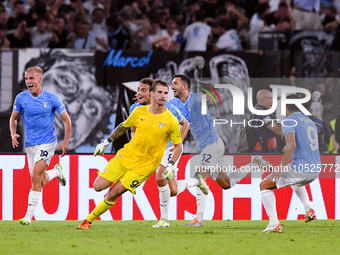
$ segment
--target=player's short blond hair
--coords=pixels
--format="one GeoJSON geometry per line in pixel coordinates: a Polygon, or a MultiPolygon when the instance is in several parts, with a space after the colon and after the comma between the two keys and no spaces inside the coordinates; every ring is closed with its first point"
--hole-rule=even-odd
{"type": "Polygon", "coordinates": [[[33,67],[28,67],[25,72],[25,73],[30,72],[34,72],[32,71],[39,73],[41,76],[43,73],[43,71],[41,67],[37,66],[31,66],[33,67]]]}

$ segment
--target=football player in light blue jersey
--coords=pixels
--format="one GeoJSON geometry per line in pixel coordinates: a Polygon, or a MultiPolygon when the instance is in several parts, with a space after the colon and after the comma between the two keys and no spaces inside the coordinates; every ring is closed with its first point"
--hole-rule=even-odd
{"type": "Polygon", "coordinates": [[[65,139],[58,148],[62,148],[62,157],[66,154],[71,132],[71,121],[64,105],[60,98],[56,95],[45,90],[41,87],[43,70],[39,67],[35,66],[26,69],[25,74],[25,82],[28,90],[17,95],[14,103],[13,110],[10,120],[10,129],[13,149],[19,146],[18,138],[21,136],[17,132],[17,120],[20,113],[22,114],[25,126],[25,133],[26,135],[25,144],[32,185],[28,198],[28,208],[25,217],[18,221],[25,226],[30,224],[36,207],[41,196],[41,190],[43,186],[57,176],[59,182],[62,186],[66,186],[66,180],[63,174],[61,165],[57,164],[53,169],[46,171],[48,166],[57,146],[57,138],[54,123],[55,110],[57,111],[65,125],[65,139]]]}
{"type": "Polygon", "coordinates": [[[175,97],[168,102],[174,105],[180,110],[183,115],[189,122],[190,124],[190,95],[189,93],[188,97],[185,102],[182,102],[179,98],[175,97]]]}
{"type": "MultiPolygon", "coordinates": [[[[286,146],[282,160],[278,168],[260,183],[261,195],[263,204],[269,218],[269,223],[267,227],[263,232],[280,232],[284,229],[277,218],[276,203],[276,198],[273,189],[291,186],[303,204],[306,212],[305,219],[306,223],[316,218],[314,210],[311,208],[309,198],[304,186],[317,179],[322,167],[320,159],[318,136],[317,128],[314,123],[309,117],[302,114],[297,106],[293,104],[286,105],[287,117],[282,124],[282,130],[286,140],[286,146]],[[292,162],[289,163],[292,158],[292,162]]],[[[298,94],[287,95],[287,99],[298,99],[302,97],[298,94]]]]}
{"type": "MultiPolygon", "coordinates": [[[[173,176],[173,172],[169,172],[164,173],[166,167],[169,160],[172,156],[173,152],[172,153],[173,146],[171,140],[170,140],[165,150],[163,157],[156,174],[156,183],[159,188],[160,208],[161,212],[161,216],[160,221],[152,227],[158,228],[162,228],[170,226],[168,218],[168,214],[170,201],[170,196],[174,196],[178,194],[178,189],[176,181],[176,176],[173,176]]],[[[150,78],[143,78],[140,82],[138,87],[136,97],[138,102],[134,104],[130,107],[130,115],[136,107],[143,105],[150,105],[150,89],[152,84],[154,80],[150,78]]],[[[177,107],[170,103],[166,101],[165,105],[173,114],[178,120],[182,127],[181,132],[182,141],[184,140],[188,132],[190,126],[188,121],[183,116],[181,112],[177,107]]],[[[136,127],[132,127],[131,135],[133,136],[136,127]]],[[[178,161],[174,163],[174,169],[178,168],[177,167],[178,161]]]]}
{"type": "Polygon", "coordinates": [[[187,98],[185,102],[183,102],[178,98],[176,97],[173,99],[169,102],[177,106],[188,120],[190,124],[190,130],[198,146],[198,150],[201,151],[207,146],[214,143],[218,139],[218,135],[216,130],[213,126],[213,120],[210,115],[210,111],[207,111],[207,115],[201,115],[201,104],[200,99],[201,95],[198,93],[190,93],[187,98]]]}
{"type": "Polygon", "coordinates": [[[233,172],[227,174],[225,170],[227,166],[223,159],[223,155],[225,150],[224,144],[222,140],[219,136],[213,124],[213,120],[208,109],[206,116],[201,113],[201,93],[190,93],[190,86],[191,83],[189,77],[185,75],[179,74],[174,76],[172,83],[172,89],[176,98],[170,101],[178,107],[189,121],[190,125],[190,130],[197,144],[200,155],[200,165],[195,167],[195,169],[200,168],[202,173],[197,172],[194,178],[187,179],[178,184],[178,190],[182,191],[194,185],[197,185],[196,194],[197,210],[195,219],[184,226],[204,226],[203,218],[204,214],[207,196],[209,189],[205,181],[210,176],[214,179],[219,186],[224,189],[228,189],[232,187],[247,175],[250,171],[255,170],[264,165],[268,167],[269,163],[265,161],[260,157],[255,157],[253,162],[243,167],[243,169],[237,169],[233,172]],[[243,170],[248,169],[248,171],[243,170]]]}

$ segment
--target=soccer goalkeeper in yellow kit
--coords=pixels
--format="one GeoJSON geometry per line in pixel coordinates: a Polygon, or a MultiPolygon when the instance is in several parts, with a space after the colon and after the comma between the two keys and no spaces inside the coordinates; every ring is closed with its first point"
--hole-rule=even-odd
{"type": "Polygon", "coordinates": [[[105,197],[78,227],[78,229],[89,229],[93,221],[113,206],[115,202],[122,194],[128,190],[134,194],[137,187],[151,176],[157,169],[161,161],[166,146],[170,139],[174,145],[173,156],[169,161],[163,175],[167,179],[171,179],[173,175],[173,166],[180,155],[182,150],[182,143],[179,123],[175,116],[164,106],[167,100],[169,88],[167,83],[161,80],[156,80],[151,87],[150,91],[151,105],[142,106],[135,109],[126,121],[117,126],[115,130],[111,133],[109,137],[97,146],[94,155],[100,154],[104,154],[106,147],[114,140],[126,132],[129,127],[136,126],[135,134],[129,143],[125,144],[124,148],[120,149],[115,156],[98,175],[93,186],[96,191],[104,190],[114,184],[105,197]]]}

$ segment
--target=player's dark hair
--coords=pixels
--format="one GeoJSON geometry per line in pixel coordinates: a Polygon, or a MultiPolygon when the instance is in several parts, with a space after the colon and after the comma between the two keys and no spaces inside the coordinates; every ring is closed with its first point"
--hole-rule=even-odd
{"type": "Polygon", "coordinates": [[[148,78],[144,78],[139,81],[139,83],[142,83],[150,86],[150,89],[153,83],[154,83],[154,79],[147,77],[148,78]]]}
{"type": "Polygon", "coordinates": [[[161,80],[157,79],[159,80],[155,80],[152,85],[150,89],[150,92],[155,92],[157,84],[158,85],[159,85],[169,88],[168,84],[164,81],[162,80],[161,80]]]}
{"type": "Polygon", "coordinates": [[[188,85],[188,89],[190,89],[191,83],[190,78],[186,75],[182,74],[178,74],[173,77],[174,78],[181,78],[181,79],[184,83],[188,85]]]}
{"type": "MultiPolygon", "coordinates": [[[[288,99],[300,99],[305,97],[306,96],[302,93],[294,93],[296,94],[291,94],[286,97],[288,99]]],[[[301,110],[294,104],[287,104],[287,109],[291,112],[297,112],[301,110]]]]}

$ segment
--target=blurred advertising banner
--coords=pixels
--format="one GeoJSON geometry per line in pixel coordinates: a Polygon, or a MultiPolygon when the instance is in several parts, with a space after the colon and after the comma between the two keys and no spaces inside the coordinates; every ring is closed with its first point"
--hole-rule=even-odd
{"type": "MultiPolygon", "coordinates": [[[[103,198],[107,191],[95,192],[92,187],[98,171],[104,168],[108,161],[114,155],[107,155],[94,157],[91,155],[75,154],[62,157],[55,155],[52,160],[49,169],[57,163],[62,163],[63,171],[68,181],[65,187],[60,186],[56,178],[43,188],[42,197],[34,215],[36,220],[83,220],[103,198]]],[[[268,219],[262,205],[259,184],[263,178],[267,176],[269,172],[253,172],[230,190],[223,190],[211,179],[207,179],[210,187],[204,219],[209,220],[257,220],[268,219]]],[[[0,220],[19,220],[26,212],[28,195],[31,185],[26,156],[22,155],[0,155],[0,220]]],[[[340,219],[340,156],[332,155],[321,155],[322,170],[318,179],[306,186],[312,205],[316,212],[318,219],[340,219]]],[[[101,220],[158,220],[160,215],[158,188],[155,181],[155,174],[139,187],[136,195],[126,192],[109,211],[101,216],[101,220]]],[[[297,196],[293,194],[292,189],[290,187],[276,190],[277,207],[279,219],[295,220],[303,218],[305,213],[303,206],[297,196]]],[[[195,186],[171,199],[169,220],[192,220],[196,211],[196,190],[195,186]]],[[[188,155],[182,155],[179,164],[178,179],[183,179],[191,177],[190,164],[195,164],[195,158],[188,155]]],[[[225,155],[224,160],[232,167],[239,168],[252,160],[253,155],[225,155]]],[[[275,166],[279,165],[283,155],[263,155],[264,159],[269,161],[275,166]]]]}
{"type": "MultiPolygon", "coordinates": [[[[63,101],[72,120],[73,126],[69,147],[69,151],[75,153],[92,153],[97,143],[110,134],[117,124],[125,120],[130,106],[133,102],[135,91],[125,84],[137,82],[143,78],[150,77],[164,80],[170,84],[173,76],[179,73],[184,73],[192,77],[202,76],[207,77],[227,77],[241,74],[247,77],[280,77],[280,69],[272,70],[272,63],[280,63],[280,56],[265,57],[256,53],[237,52],[230,54],[223,54],[212,52],[177,54],[169,52],[143,52],[115,50],[106,52],[96,51],[98,52],[67,49],[22,49],[5,52],[0,50],[1,58],[6,58],[5,62],[0,63],[1,76],[0,83],[0,137],[4,142],[0,144],[0,152],[24,152],[24,142],[23,121],[19,119],[18,126],[21,137],[19,149],[13,150],[9,136],[8,122],[12,109],[12,105],[17,94],[27,89],[23,79],[25,69],[36,64],[44,70],[42,87],[47,90],[58,95],[63,101]],[[205,64],[202,70],[198,71],[192,64],[193,58],[199,55],[205,58],[205,64]]],[[[107,149],[113,153],[123,146],[129,138],[127,134],[116,145],[107,149]]],[[[57,125],[56,130],[59,142],[63,140],[63,130],[62,126],[57,125]]]]}
{"type": "MultiPolygon", "coordinates": [[[[69,147],[71,153],[92,153],[98,143],[108,136],[117,125],[126,119],[135,94],[135,87],[128,84],[135,84],[143,78],[148,77],[165,80],[170,86],[174,74],[187,74],[191,79],[193,84],[203,81],[213,87],[217,84],[232,84],[241,89],[247,99],[251,97],[256,104],[256,93],[263,89],[273,90],[273,86],[300,87],[308,89],[313,95],[312,114],[323,121],[325,146],[323,152],[327,151],[332,133],[330,122],[335,119],[339,112],[340,93],[338,76],[339,64],[339,54],[330,50],[331,37],[327,35],[313,34],[298,33],[292,39],[291,47],[295,49],[289,56],[282,52],[183,52],[179,53],[152,51],[148,52],[113,50],[105,52],[99,51],[95,52],[67,49],[27,49],[0,51],[1,59],[6,60],[0,63],[0,141],[0,153],[24,153],[24,124],[20,117],[18,123],[18,132],[21,136],[19,148],[13,149],[11,143],[8,124],[15,96],[22,91],[27,90],[23,78],[25,69],[30,66],[37,65],[42,67],[44,72],[42,85],[44,89],[57,94],[63,100],[71,118],[73,125],[69,147]],[[323,38],[322,45],[317,47],[316,38],[323,38]],[[199,63],[194,60],[198,57],[204,60],[199,63]],[[252,94],[247,92],[252,87],[252,94]]],[[[229,91],[216,88],[223,104],[216,107],[208,105],[213,118],[240,122],[245,116],[230,116],[233,110],[233,99],[229,91]]],[[[225,154],[237,153],[234,134],[237,128],[226,125],[217,125],[218,132],[226,146],[225,154]]],[[[108,147],[107,152],[114,153],[130,139],[128,132],[113,145],[108,147]]],[[[63,125],[55,125],[59,143],[63,140],[63,125]]],[[[192,152],[187,145],[184,152],[188,153],[192,152]]],[[[168,95],[171,99],[172,90],[168,95]]],[[[56,124],[61,120],[56,118],[56,124]]]]}

